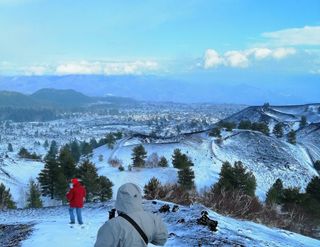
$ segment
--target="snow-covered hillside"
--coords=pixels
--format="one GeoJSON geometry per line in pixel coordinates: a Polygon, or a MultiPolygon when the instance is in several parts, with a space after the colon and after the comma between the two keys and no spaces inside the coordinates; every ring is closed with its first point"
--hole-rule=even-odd
{"type": "MultiPolygon", "coordinates": [[[[161,216],[167,225],[169,233],[169,238],[165,246],[169,247],[184,246],[197,246],[200,240],[203,246],[257,246],[280,247],[291,247],[295,246],[306,247],[315,247],[320,245],[320,241],[287,231],[274,228],[274,229],[251,222],[238,220],[228,217],[222,216],[199,205],[193,205],[189,207],[180,206],[180,210],[174,214],[173,212],[161,214],[161,216]],[[210,218],[218,221],[218,232],[212,232],[205,226],[197,225],[196,219],[201,217],[201,210],[208,210],[210,218]],[[185,219],[185,223],[177,223],[180,219],[185,219]]],[[[84,228],[80,228],[77,224],[73,229],[68,226],[68,208],[64,206],[46,208],[35,210],[29,209],[0,212],[0,222],[3,224],[20,224],[22,223],[34,225],[32,234],[22,243],[22,247],[27,247],[44,246],[49,247],[64,246],[66,243],[68,247],[78,246],[85,247],[93,246],[95,242],[97,232],[99,228],[107,219],[108,211],[113,207],[113,202],[106,203],[86,204],[82,214],[85,221],[84,228]]],[[[145,210],[152,212],[157,212],[164,203],[159,201],[155,204],[145,200],[144,205],[145,210]]]]}
{"type": "Polygon", "coordinates": [[[299,127],[299,122],[301,121],[301,117],[304,116],[306,117],[308,123],[320,123],[320,104],[307,104],[305,105],[279,106],[252,106],[247,108],[224,119],[224,121],[228,121],[238,123],[243,120],[249,120],[252,122],[263,122],[268,123],[269,127],[271,130],[276,123],[281,122],[283,123],[287,131],[291,129],[297,130],[299,127]]]}

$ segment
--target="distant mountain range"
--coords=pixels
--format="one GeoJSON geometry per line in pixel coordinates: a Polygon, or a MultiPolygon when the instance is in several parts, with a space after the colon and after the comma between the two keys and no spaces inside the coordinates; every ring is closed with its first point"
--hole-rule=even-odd
{"type": "Polygon", "coordinates": [[[166,101],[188,103],[202,102],[213,103],[228,103],[254,105],[260,105],[266,102],[273,104],[302,104],[320,101],[320,83],[320,77],[311,75],[306,77],[283,78],[277,77],[277,80],[271,77],[260,75],[249,79],[241,74],[232,77],[227,74],[218,76],[214,75],[205,77],[200,75],[180,78],[157,76],[131,75],[125,76],[81,75],[49,76],[32,76],[0,77],[0,90],[15,91],[28,94],[31,94],[43,88],[68,89],[72,89],[87,95],[94,97],[102,97],[108,95],[112,95],[122,97],[127,97],[145,101],[166,101]]]}
{"type": "Polygon", "coordinates": [[[0,107],[30,108],[77,108],[87,106],[91,104],[110,104],[115,103],[119,104],[124,103],[133,103],[137,101],[129,98],[109,96],[101,97],[93,97],[87,96],[81,93],[71,89],[62,90],[58,89],[46,88],[45,89],[41,89],[30,95],[23,94],[23,93],[8,91],[0,91],[0,107]]]}

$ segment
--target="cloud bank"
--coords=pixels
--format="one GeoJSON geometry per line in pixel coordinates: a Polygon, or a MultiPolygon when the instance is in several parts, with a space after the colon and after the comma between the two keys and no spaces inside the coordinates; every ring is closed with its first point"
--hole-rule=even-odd
{"type": "Polygon", "coordinates": [[[255,60],[272,59],[280,60],[285,58],[296,53],[296,49],[292,48],[286,48],[283,47],[274,49],[266,48],[254,48],[243,50],[234,50],[228,51],[223,54],[219,54],[218,52],[213,49],[208,49],[205,51],[204,58],[203,67],[206,69],[215,68],[219,66],[223,66],[237,68],[245,68],[250,66],[255,60]]]}

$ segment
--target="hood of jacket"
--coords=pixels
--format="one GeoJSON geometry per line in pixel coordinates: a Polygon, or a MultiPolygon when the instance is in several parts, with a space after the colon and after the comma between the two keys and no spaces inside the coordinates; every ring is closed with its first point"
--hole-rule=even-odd
{"type": "Polygon", "coordinates": [[[132,183],[127,183],[123,185],[118,189],[117,196],[115,206],[118,212],[122,212],[127,214],[143,210],[142,205],[142,197],[140,188],[136,185],[132,183]]]}

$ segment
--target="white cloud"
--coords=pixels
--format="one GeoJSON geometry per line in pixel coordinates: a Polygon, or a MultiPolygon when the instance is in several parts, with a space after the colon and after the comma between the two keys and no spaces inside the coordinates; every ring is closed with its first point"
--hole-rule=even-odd
{"type": "Polygon", "coordinates": [[[212,49],[207,49],[205,52],[203,65],[204,69],[215,68],[222,65],[225,66],[237,68],[245,68],[247,67],[256,60],[260,61],[266,59],[275,59],[279,60],[287,57],[296,53],[296,49],[292,48],[281,47],[281,48],[272,49],[268,48],[254,48],[243,50],[234,50],[225,52],[223,55],[219,55],[219,53],[212,49]]]}
{"type": "Polygon", "coordinates": [[[306,45],[320,45],[320,26],[306,26],[302,28],[295,28],[285,29],[273,32],[266,32],[262,34],[263,37],[269,39],[268,43],[279,46],[285,46],[306,45]]]}
{"type": "Polygon", "coordinates": [[[56,71],[57,74],[100,74],[102,70],[101,68],[101,64],[96,62],[91,63],[86,61],[82,61],[80,62],[75,62],[62,64],[57,66],[56,71]]]}
{"type": "Polygon", "coordinates": [[[290,55],[292,55],[296,53],[296,50],[293,48],[279,48],[275,49],[272,53],[272,57],[274,57],[276,59],[281,59],[286,57],[290,55]]]}
{"type": "Polygon", "coordinates": [[[86,61],[67,63],[58,65],[56,69],[56,74],[103,74],[110,75],[133,74],[141,74],[145,72],[156,71],[159,67],[158,63],[154,61],[144,61],[136,60],[138,61],[122,62],[102,62],[104,61],[96,62],[90,62],[86,61]]]}
{"type": "Polygon", "coordinates": [[[28,67],[25,67],[23,70],[25,75],[43,75],[48,72],[48,68],[44,66],[32,66],[28,67]]]}
{"type": "Polygon", "coordinates": [[[238,51],[229,51],[224,54],[225,60],[225,64],[232,67],[244,68],[249,66],[249,61],[247,57],[244,52],[238,51]]]}
{"type": "Polygon", "coordinates": [[[204,60],[204,68],[212,68],[220,65],[224,63],[224,59],[214,50],[212,49],[208,49],[205,51],[204,60]]]}

